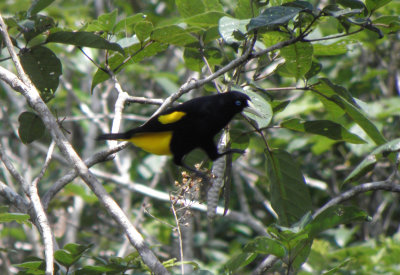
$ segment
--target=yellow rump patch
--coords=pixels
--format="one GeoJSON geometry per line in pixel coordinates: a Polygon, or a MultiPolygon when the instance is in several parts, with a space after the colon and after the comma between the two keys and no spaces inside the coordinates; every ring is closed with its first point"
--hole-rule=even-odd
{"type": "Polygon", "coordinates": [[[185,112],[177,111],[176,111],[165,115],[161,115],[158,117],[158,121],[163,124],[168,124],[173,123],[179,120],[184,116],[187,114],[185,112]]]}
{"type": "Polygon", "coordinates": [[[131,143],[147,152],[158,155],[171,155],[170,147],[170,143],[172,136],[172,132],[168,131],[169,132],[154,132],[140,133],[136,134],[127,141],[131,142],[131,143]]]}

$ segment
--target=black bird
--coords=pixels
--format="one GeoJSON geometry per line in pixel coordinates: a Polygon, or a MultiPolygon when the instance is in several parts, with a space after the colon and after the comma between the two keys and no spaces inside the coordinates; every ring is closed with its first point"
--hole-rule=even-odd
{"type": "Polygon", "coordinates": [[[205,151],[210,159],[214,160],[226,154],[233,153],[243,153],[243,150],[232,149],[219,153],[216,145],[214,141],[214,137],[220,130],[226,126],[235,115],[241,112],[245,109],[254,114],[258,114],[252,105],[249,97],[241,92],[232,91],[228,92],[195,98],[185,102],[175,107],[170,108],[151,118],[142,125],[123,133],[113,133],[100,135],[97,140],[113,140],[128,141],[148,152],[159,155],[172,155],[174,163],[179,166],[183,166],[189,170],[194,171],[183,162],[183,157],[196,148],[200,148],[205,151]]]}

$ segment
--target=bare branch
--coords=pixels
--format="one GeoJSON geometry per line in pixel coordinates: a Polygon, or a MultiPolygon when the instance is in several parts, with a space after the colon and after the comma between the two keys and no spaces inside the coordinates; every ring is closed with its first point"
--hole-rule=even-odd
{"type": "Polygon", "coordinates": [[[3,20],[3,18],[1,14],[0,15],[0,31],[2,35],[7,48],[14,64],[16,68],[18,75],[21,79],[25,85],[31,86],[32,84],[29,78],[25,73],[23,69],[22,65],[14,49],[14,46],[8,34],[7,27],[7,26],[3,20]]]}
{"type": "Polygon", "coordinates": [[[356,186],[332,199],[325,204],[325,205],[320,208],[314,213],[313,218],[315,218],[329,207],[336,205],[353,197],[362,193],[379,190],[383,190],[393,192],[400,193],[400,185],[397,185],[392,182],[387,180],[385,181],[380,181],[376,182],[366,183],[356,186]]]}
{"type": "Polygon", "coordinates": [[[25,192],[30,199],[33,207],[34,213],[34,217],[32,217],[35,223],[37,222],[39,226],[38,227],[41,231],[45,248],[46,275],[50,275],[53,274],[54,261],[53,254],[53,240],[51,230],[48,222],[47,217],[43,209],[38,192],[36,183],[34,181],[30,184],[26,183],[24,179],[18,172],[5,153],[1,144],[0,145],[0,158],[14,178],[18,181],[23,188],[25,192]]]}

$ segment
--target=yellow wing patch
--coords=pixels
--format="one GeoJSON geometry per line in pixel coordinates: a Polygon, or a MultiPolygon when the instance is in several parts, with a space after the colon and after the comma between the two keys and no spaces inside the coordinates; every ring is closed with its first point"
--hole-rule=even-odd
{"type": "Polygon", "coordinates": [[[140,133],[136,134],[127,141],[131,142],[131,143],[147,152],[158,155],[171,155],[170,147],[170,143],[172,136],[172,132],[168,131],[169,132],[152,132],[140,133]]]}
{"type": "Polygon", "coordinates": [[[173,123],[179,120],[184,116],[187,114],[185,112],[177,111],[176,111],[165,115],[161,115],[158,117],[158,121],[163,124],[168,124],[173,123]]]}

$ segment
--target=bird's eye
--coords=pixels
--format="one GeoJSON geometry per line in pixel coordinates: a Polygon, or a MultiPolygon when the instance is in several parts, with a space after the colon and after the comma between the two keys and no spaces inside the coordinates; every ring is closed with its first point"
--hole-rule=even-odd
{"type": "Polygon", "coordinates": [[[235,103],[236,106],[241,106],[242,104],[242,102],[240,100],[236,100],[235,103]]]}

